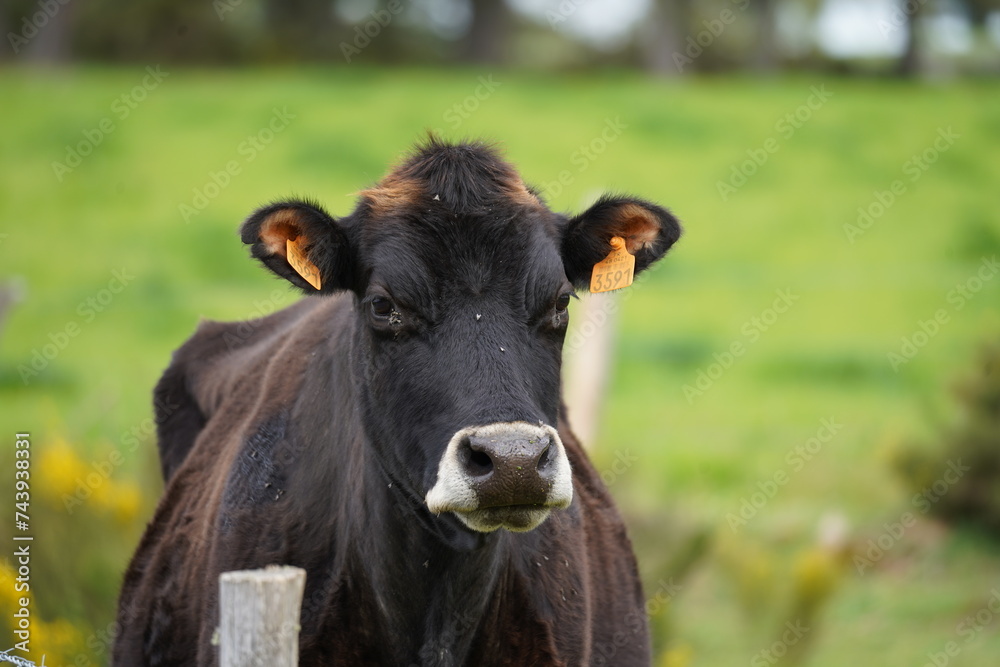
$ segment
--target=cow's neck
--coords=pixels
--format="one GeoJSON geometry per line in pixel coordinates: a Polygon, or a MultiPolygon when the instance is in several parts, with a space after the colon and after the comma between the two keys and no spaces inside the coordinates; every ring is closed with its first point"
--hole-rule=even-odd
{"type": "Polygon", "coordinates": [[[435,518],[427,511],[420,500],[408,496],[374,461],[364,467],[366,477],[365,512],[369,526],[379,528],[367,531],[365,540],[359,540],[355,563],[361,568],[386,630],[385,638],[397,644],[389,649],[393,660],[412,660],[416,654],[421,665],[464,665],[470,645],[495,594],[502,569],[507,565],[509,535],[503,532],[486,535],[471,535],[459,526],[453,517],[435,518]]]}
{"type": "MultiPolygon", "coordinates": [[[[459,525],[454,516],[435,517],[429,513],[422,499],[406,493],[403,486],[391,478],[374,453],[378,449],[366,440],[354,389],[359,386],[358,377],[348,384],[342,379],[359,371],[352,363],[352,345],[343,337],[331,346],[329,374],[313,374],[304,390],[298,418],[305,423],[330,423],[337,436],[350,441],[331,448],[330,431],[322,429],[308,435],[317,439],[305,444],[317,457],[299,471],[301,487],[317,487],[300,495],[305,498],[327,498],[328,507],[308,509],[312,515],[325,511],[339,517],[335,523],[338,572],[330,573],[346,585],[348,613],[374,616],[382,630],[371,639],[386,664],[464,665],[471,643],[494,596],[503,571],[508,567],[511,535],[503,531],[490,534],[472,534],[459,525]]],[[[319,550],[324,538],[317,534],[319,550]]]]}

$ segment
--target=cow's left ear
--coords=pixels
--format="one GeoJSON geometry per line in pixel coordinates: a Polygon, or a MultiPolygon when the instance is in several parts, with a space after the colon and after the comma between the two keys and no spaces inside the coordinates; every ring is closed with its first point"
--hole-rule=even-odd
{"type": "Polygon", "coordinates": [[[680,237],[681,227],[677,219],[667,210],[654,204],[636,198],[604,196],[585,212],[569,220],[565,229],[562,244],[562,256],[567,277],[577,287],[586,286],[590,281],[594,265],[604,260],[612,249],[611,239],[616,236],[624,239],[627,251],[635,256],[635,273],[637,274],[662,257],[680,237]]]}
{"type": "Polygon", "coordinates": [[[343,227],[319,206],[305,201],[291,200],[276,203],[257,210],[241,226],[241,241],[251,246],[251,253],[273,272],[310,294],[336,292],[350,287],[353,273],[352,253],[343,227]]]}

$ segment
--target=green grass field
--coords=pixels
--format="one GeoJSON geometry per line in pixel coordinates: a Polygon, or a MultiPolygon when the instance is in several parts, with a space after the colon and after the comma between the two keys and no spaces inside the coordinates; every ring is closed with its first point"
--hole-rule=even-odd
{"type": "MultiPolygon", "coordinates": [[[[645,537],[666,549],[700,529],[715,544],[684,578],[679,592],[655,619],[664,665],[773,664],[759,653],[780,637],[790,598],[822,525],[841,523],[852,554],[862,553],[908,510],[919,518],[861,575],[850,554],[829,573],[830,597],[807,623],[808,665],[923,665],[953,641],[960,652],[946,664],[992,667],[1000,654],[1000,618],[982,613],[974,631],[962,619],[988,608],[992,589],[1000,590],[1000,547],[972,533],[948,529],[920,513],[889,467],[891,455],[906,438],[929,438],[956,414],[948,384],[972,365],[977,345],[1000,327],[1000,212],[996,183],[1000,174],[1000,88],[993,82],[918,85],[842,79],[714,79],[662,82],[622,73],[546,76],[507,72],[351,69],[171,72],[160,81],[142,69],[0,70],[4,132],[0,133],[0,281],[17,281],[24,293],[0,334],[0,387],[5,443],[18,431],[31,431],[36,462],[48,451],[74,450],[85,468],[48,466],[66,478],[35,502],[37,615],[66,621],[63,655],[102,663],[119,575],[160,490],[149,423],[151,388],[172,352],[201,318],[240,319],[291,304],[296,295],[249,261],[235,231],[249,211],[272,198],[294,194],[315,197],[337,215],[350,211],[354,193],[372,182],[429,128],[448,138],[481,137],[498,140],[527,181],[543,189],[555,210],[577,211],[605,190],[633,193],[667,205],[685,222],[686,235],[665,261],[622,300],[613,373],[594,456],[629,515],[646,518],[645,537]],[[69,514],[58,492],[110,461],[111,478],[69,514]],[[727,518],[768,488],[775,492],[734,532],[727,518]],[[106,499],[108,488],[141,490],[139,505],[106,499]],[[613,473],[616,457],[627,448],[630,464],[613,473]],[[101,514],[98,503],[126,509],[101,514]]],[[[649,566],[651,596],[665,569],[649,566]]],[[[12,469],[13,445],[0,453],[6,471],[12,469]]],[[[4,476],[2,497],[12,497],[11,475],[4,476]]],[[[663,554],[643,552],[640,559],[655,564],[663,554]]]]}

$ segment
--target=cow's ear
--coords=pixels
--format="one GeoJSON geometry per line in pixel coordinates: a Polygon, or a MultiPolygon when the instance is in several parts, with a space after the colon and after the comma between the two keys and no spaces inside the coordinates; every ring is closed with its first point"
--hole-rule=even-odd
{"type": "Polygon", "coordinates": [[[611,239],[616,236],[624,239],[628,252],[635,256],[635,273],[637,274],[662,257],[680,237],[681,227],[677,219],[667,210],[654,204],[636,198],[604,196],[585,212],[570,219],[565,227],[562,244],[562,256],[567,277],[577,287],[586,286],[590,281],[594,265],[605,259],[612,249],[611,239]]]}
{"type": "Polygon", "coordinates": [[[320,207],[311,203],[293,200],[275,203],[257,210],[241,226],[241,240],[251,246],[251,254],[272,271],[308,293],[329,293],[349,288],[353,262],[348,240],[341,225],[320,207]]]}

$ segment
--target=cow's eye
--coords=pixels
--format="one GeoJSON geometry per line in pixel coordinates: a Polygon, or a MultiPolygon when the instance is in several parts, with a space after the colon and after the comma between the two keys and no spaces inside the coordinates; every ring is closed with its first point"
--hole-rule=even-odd
{"type": "Polygon", "coordinates": [[[392,301],[387,298],[381,297],[375,297],[371,299],[370,304],[372,314],[376,317],[383,318],[389,317],[393,310],[393,306],[392,301]]]}
{"type": "Polygon", "coordinates": [[[557,312],[561,313],[566,311],[570,302],[571,294],[565,293],[560,295],[557,299],[555,304],[555,308],[557,312]]]}

